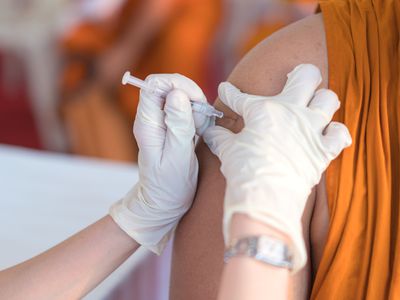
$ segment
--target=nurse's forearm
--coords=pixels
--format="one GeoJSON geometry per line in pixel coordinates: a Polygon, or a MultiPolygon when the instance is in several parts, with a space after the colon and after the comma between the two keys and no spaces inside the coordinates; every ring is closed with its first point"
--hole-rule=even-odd
{"type": "MultiPolygon", "coordinates": [[[[245,300],[250,299],[254,300],[275,299],[287,299],[288,295],[289,272],[288,269],[274,267],[251,258],[243,256],[238,256],[230,259],[224,267],[222,278],[219,291],[218,300],[245,300]]],[[[242,214],[237,214],[232,218],[231,233],[232,239],[255,235],[266,235],[277,238],[288,243],[287,237],[275,230],[242,214]]]]}
{"type": "Polygon", "coordinates": [[[32,299],[80,299],[95,287],[129,257],[140,245],[122,231],[110,216],[106,216],[60,244],[37,256],[23,263],[0,272],[0,299],[6,299],[10,300],[19,299],[27,300],[32,299]]]}

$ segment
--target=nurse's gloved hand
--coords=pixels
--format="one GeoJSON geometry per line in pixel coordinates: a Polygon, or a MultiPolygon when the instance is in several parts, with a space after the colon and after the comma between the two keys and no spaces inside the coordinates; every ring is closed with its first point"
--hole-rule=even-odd
{"type": "Polygon", "coordinates": [[[176,74],[150,75],[146,80],[149,84],[162,86],[163,90],[171,91],[166,95],[157,96],[141,89],[139,105],[134,125],[134,132],[139,148],[139,181],[125,197],[111,207],[110,214],[116,223],[129,235],[139,243],[159,255],[166,245],[180,219],[190,207],[197,187],[198,163],[194,150],[195,123],[199,129],[207,119],[203,115],[195,116],[191,109],[190,99],[198,101],[206,101],[204,94],[194,82],[184,76],[176,74]]]}
{"type": "Polygon", "coordinates": [[[351,137],[345,125],[330,120],[341,104],[334,92],[324,89],[315,92],[321,81],[320,69],[312,65],[299,65],[288,76],[287,82],[281,93],[272,97],[255,96],[244,93],[228,82],[222,83],[219,88],[219,97],[231,109],[243,117],[245,125],[242,131],[237,134],[218,126],[210,127],[203,136],[210,149],[221,161],[221,170],[227,181],[224,206],[224,233],[225,243],[230,243],[229,230],[232,216],[236,213],[245,214],[284,233],[290,238],[294,270],[295,272],[305,265],[307,258],[302,232],[301,220],[306,201],[312,189],[320,180],[322,174],[332,160],[338,156],[344,148],[351,144],[351,137]]]}

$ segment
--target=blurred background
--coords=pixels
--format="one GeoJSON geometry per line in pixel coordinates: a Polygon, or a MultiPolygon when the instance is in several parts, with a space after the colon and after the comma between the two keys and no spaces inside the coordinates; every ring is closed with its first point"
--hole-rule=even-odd
{"type": "MultiPolygon", "coordinates": [[[[180,73],[195,80],[204,91],[210,103],[215,100],[218,83],[225,80],[235,65],[246,52],[279,28],[313,13],[316,7],[316,0],[66,0],[0,0],[0,256],[0,270],[24,261],[60,242],[105,215],[110,205],[126,193],[138,179],[137,158],[138,150],[132,134],[132,126],[138,102],[138,89],[121,85],[121,77],[126,70],[143,79],[151,73],[180,73]]],[[[133,256],[84,299],[128,300],[168,300],[169,270],[171,253],[170,248],[160,258],[143,250],[133,256]]]]}
{"type": "Polygon", "coordinates": [[[315,11],[316,0],[84,0],[0,0],[0,143],[51,151],[124,161],[135,162],[137,155],[137,149],[131,131],[138,101],[138,89],[120,85],[123,72],[129,70],[135,75],[144,79],[148,74],[177,72],[190,77],[202,87],[211,103],[215,100],[217,84],[228,76],[234,66],[247,51],[276,30],[315,11]]]}

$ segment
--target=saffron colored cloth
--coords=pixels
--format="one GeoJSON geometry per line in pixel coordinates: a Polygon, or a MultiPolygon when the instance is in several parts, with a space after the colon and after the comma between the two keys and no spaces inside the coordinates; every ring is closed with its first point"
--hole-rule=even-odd
{"type": "MultiPolygon", "coordinates": [[[[65,124],[71,144],[71,151],[78,154],[127,161],[136,160],[137,150],[133,144],[131,129],[139,98],[139,93],[138,89],[121,85],[111,92],[96,82],[89,82],[96,74],[96,60],[117,44],[125,32],[125,28],[132,18],[136,18],[139,7],[146,1],[128,0],[113,18],[98,22],[89,21],[81,24],[69,33],[62,42],[64,65],[61,83],[62,104],[61,109],[65,124]]],[[[152,37],[139,57],[132,58],[133,62],[126,66],[126,70],[133,71],[134,75],[144,79],[148,75],[154,73],[179,73],[191,78],[203,88],[207,85],[209,76],[208,63],[210,49],[221,15],[221,0],[175,0],[163,2],[169,3],[171,12],[161,29],[152,37]]]]}
{"type": "Polygon", "coordinates": [[[329,88],[335,91],[342,102],[341,108],[336,115],[337,120],[346,124],[353,138],[353,145],[344,152],[327,170],[327,186],[330,215],[330,228],[324,252],[314,283],[311,299],[368,299],[372,300],[385,299],[400,299],[400,287],[399,176],[399,122],[400,118],[399,93],[399,48],[400,4],[398,0],[335,0],[319,2],[323,15],[326,33],[329,65],[329,88]]]}

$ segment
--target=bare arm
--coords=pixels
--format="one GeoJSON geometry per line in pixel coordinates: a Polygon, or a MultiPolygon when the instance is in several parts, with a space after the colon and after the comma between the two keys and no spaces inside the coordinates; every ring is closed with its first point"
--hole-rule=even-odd
{"type": "Polygon", "coordinates": [[[77,299],[81,298],[94,288],[130,256],[140,245],[124,233],[110,217],[106,216],[60,244],[45,252],[23,263],[0,272],[0,298],[9,300],[64,299],[77,299]]]}
{"type": "MultiPolygon", "coordinates": [[[[288,293],[289,273],[288,269],[282,268],[277,268],[244,256],[238,256],[233,258],[225,265],[223,270],[221,284],[218,297],[219,300],[243,300],[247,299],[258,300],[264,300],[267,294],[269,299],[287,299],[288,293]]],[[[254,235],[265,235],[273,237],[283,241],[289,244],[289,239],[278,231],[252,219],[245,215],[237,214],[232,218],[231,235],[233,239],[254,235]]]]}
{"type": "MultiPolygon", "coordinates": [[[[214,299],[217,294],[223,267],[222,259],[224,248],[222,237],[222,218],[225,181],[219,170],[220,166],[219,160],[213,155],[204,144],[200,144],[197,151],[200,166],[199,183],[195,201],[191,209],[182,220],[175,235],[171,282],[171,298],[176,300],[185,299],[214,299]]],[[[304,63],[311,63],[319,67],[322,73],[323,81],[321,87],[327,87],[327,73],[328,69],[324,31],[322,15],[316,15],[304,19],[289,26],[268,38],[247,54],[234,70],[228,80],[243,91],[254,94],[271,96],[278,93],[282,88],[286,80],[286,74],[299,64],[304,63]]],[[[290,278],[290,297],[296,299],[307,299],[310,280],[310,264],[294,277],[290,278]]],[[[226,117],[218,124],[234,131],[242,130],[243,121],[217,99],[216,107],[225,112],[226,117]]],[[[310,197],[303,218],[303,229],[305,241],[309,241],[309,231],[310,221],[314,206],[315,192],[310,197]]]]}

